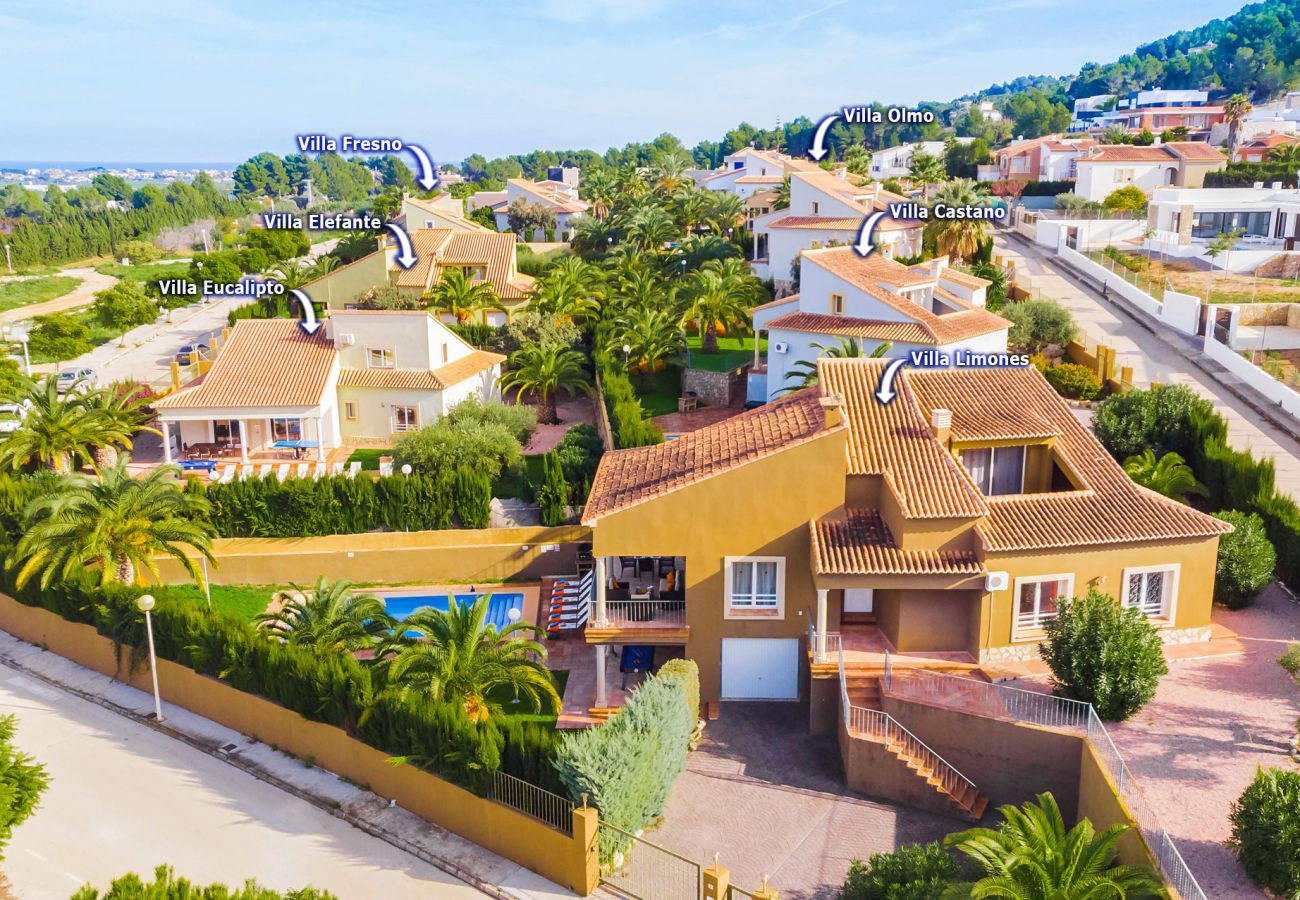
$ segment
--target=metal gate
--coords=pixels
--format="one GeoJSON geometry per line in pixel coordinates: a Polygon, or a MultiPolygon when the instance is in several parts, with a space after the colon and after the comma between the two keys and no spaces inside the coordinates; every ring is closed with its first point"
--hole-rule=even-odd
{"type": "Polygon", "coordinates": [[[598,824],[602,885],[618,895],[635,900],[700,900],[702,889],[701,866],[696,862],[602,821],[598,824]]]}

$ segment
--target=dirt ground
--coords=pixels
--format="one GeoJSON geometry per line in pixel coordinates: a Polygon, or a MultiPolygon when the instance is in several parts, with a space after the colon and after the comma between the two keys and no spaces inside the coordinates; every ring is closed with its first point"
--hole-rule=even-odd
{"type": "MultiPolygon", "coordinates": [[[[1217,270],[1213,272],[1211,302],[1220,303],[1274,302],[1300,302],[1300,279],[1265,277],[1217,270]]],[[[1203,297],[1211,281],[1211,273],[1185,260],[1169,260],[1162,262],[1158,255],[1149,259],[1147,266],[1137,273],[1140,279],[1163,285],[1167,280],[1174,290],[1203,297]]],[[[1128,256],[1139,259],[1143,258],[1140,254],[1128,253],[1128,256]]]]}

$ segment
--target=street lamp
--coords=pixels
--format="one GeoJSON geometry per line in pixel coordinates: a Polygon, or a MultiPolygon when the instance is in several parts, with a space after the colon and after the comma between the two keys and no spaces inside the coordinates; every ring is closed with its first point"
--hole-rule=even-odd
{"type": "Polygon", "coordinates": [[[151,611],[155,605],[155,598],[149,594],[143,594],[136,601],[137,608],[144,613],[145,618],[155,710],[155,722],[163,721],[157,673],[157,664],[151,619],[151,611]]]}
{"type": "Polygon", "coordinates": [[[407,464],[403,464],[400,471],[405,476],[409,476],[412,472],[412,467],[408,462],[407,464]]]}
{"type": "Polygon", "coordinates": [[[629,344],[625,343],[622,347],[625,357],[625,367],[627,367],[629,363],[631,346],[629,344]]]}

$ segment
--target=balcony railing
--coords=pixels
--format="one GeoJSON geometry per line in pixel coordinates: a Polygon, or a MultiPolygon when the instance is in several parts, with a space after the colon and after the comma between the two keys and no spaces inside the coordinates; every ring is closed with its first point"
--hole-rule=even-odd
{"type": "Polygon", "coordinates": [[[601,618],[598,602],[593,598],[590,602],[590,627],[603,628],[628,629],[680,628],[687,626],[685,600],[680,598],[618,599],[607,599],[605,603],[605,617],[601,618]]]}

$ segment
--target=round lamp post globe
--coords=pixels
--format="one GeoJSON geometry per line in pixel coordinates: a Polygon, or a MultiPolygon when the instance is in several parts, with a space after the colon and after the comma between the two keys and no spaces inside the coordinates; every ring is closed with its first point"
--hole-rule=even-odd
{"type": "Polygon", "coordinates": [[[403,464],[400,470],[404,476],[409,476],[412,472],[412,468],[410,464],[403,464]]]}
{"type": "Polygon", "coordinates": [[[521,611],[517,608],[511,607],[507,613],[507,618],[511,624],[517,623],[521,619],[522,615],[521,611]]]}

